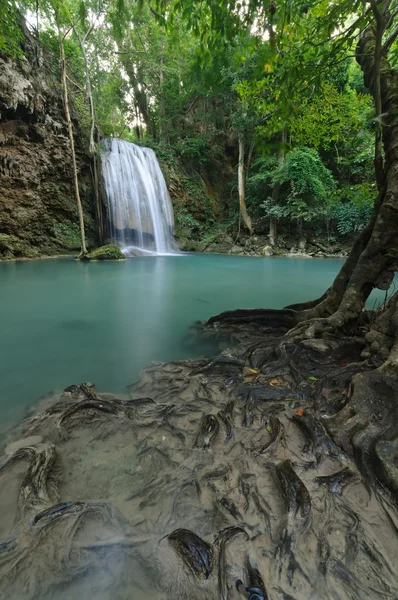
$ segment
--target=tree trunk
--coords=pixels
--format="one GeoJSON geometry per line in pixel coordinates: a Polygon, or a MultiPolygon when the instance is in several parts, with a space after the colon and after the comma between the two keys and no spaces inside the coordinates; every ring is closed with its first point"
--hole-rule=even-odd
{"type": "Polygon", "coordinates": [[[165,115],[164,92],[164,44],[161,40],[160,57],[159,80],[159,140],[163,140],[164,136],[164,125],[165,115]]]}
{"type": "Polygon", "coordinates": [[[378,172],[380,165],[378,143],[376,138],[375,167],[378,185],[382,184],[375,205],[374,213],[370,222],[360,235],[353,247],[351,253],[332,286],[318,302],[291,306],[289,308],[306,311],[301,315],[306,319],[321,317],[333,314],[332,322],[337,327],[358,317],[372,289],[378,286],[385,289],[386,283],[392,279],[397,260],[396,253],[398,246],[398,128],[395,120],[398,109],[398,96],[397,75],[379,49],[377,42],[378,30],[370,26],[360,38],[357,48],[357,60],[363,71],[365,84],[370,90],[375,98],[376,111],[380,111],[383,116],[383,136],[385,163],[382,173],[378,172]],[[378,97],[382,98],[381,109],[376,101],[378,97]],[[376,68],[376,60],[380,60],[380,66],[376,68]]]}
{"type": "MultiPolygon", "coordinates": [[[[275,216],[271,216],[270,219],[269,235],[270,245],[274,247],[277,241],[277,219],[275,216]]],[[[277,184],[278,186],[279,188],[279,184],[277,184]]],[[[274,188],[275,189],[276,185],[274,188]]]]}
{"type": "Polygon", "coordinates": [[[89,102],[90,114],[90,125],[89,146],[89,150],[90,154],[94,154],[96,149],[96,145],[94,140],[95,122],[95,114],[91,82],[89,71],[87,55],[83,39],[82,41],[78,35],[78,38],[84,62],[85,74],[86,91],[89,102]]]}
{"type": "Polygon", "coordinates": [[[92,28],[90,28],[82,40],[78,33],[74,28],[75,35],[78,39],[84,62],[86,91],[89,103],[90,115],[89,152],[92,158],[93,187],[94,193],[94,200],[95,204],[97,225],[100,243],[102,243],[103,239],[102,206],[101,208],[99,191],[98,162],[96,154],[96,144],[94,138],[96,121],[90,74],[85,44],[92,28]]]}
{"type": "Polygon", "coordinates": [[[136,64],[134,61],[134,51],[131,47],[131,45],[128,40],[126,48],[125,46],[119,44],[119,52],[122,64],[128,76],[134,94],[135,104],[138,108],[140,113],[140,116],[145,124],[147,131],[150,136],[154,134],[154,130],[151,118],[150,110],[144,82],[140,76],[140,72],[138,68],[136,71],[136,64]]]}
{"type": "Polygon", "coordinates": [[[66,63],[64,47],[64,38],[60,29],[58,26],[58,34],[60,50],[61,75],[63,90],[63,94],[65,113],[68,126],[68,131],[72,162],[73,176],[76,200],[78,209],[81,240],[81,250],[80,257],[83,257],[87,255],[87,251],[85,237],[85,229],[83,211],[80,196],[78,178],[78,173],[76,161],[75,149],[72,123],[69,108],[66,69],[66,63]]]}
{"type": "Polygon", "coordinates": [[[238,176],[238,186],[239,200],[240,210],[243,223],[252,235],[252,226],[251,219],[247,212],[245,200],[245,193],[244,170],[244,164],[245,144],[244,139],[241,133],[238,140],[239,148],[238,176]]]}
{"type": "Polygon", "coordinates": [[[383,136],[385,159],[385,165],[382,176],[378,175],[376,163],[376,175],[382,184],[376,204],[374,226],[369,241],[359,257],[349,281],[343,298],[335,317],[336,322],[357,318],[374,286],[385,287],[385,282],[381,283],[381,278],[392,279],[397,260],[395,256],[398,245],[398,127],[396,121],[396,116],[398,109],[398,96],[397,75],[385,57],[381,57],[378,50],[377,33],[374,28],[369,27],[364,33],[359,41],[357,49],[357,60],[363,71],[365,83],[376,99],[381,90],[383,121],[383,136]],[[375,63],[378,58],[382,63],[377,67],[375,63]],[[378,73],[381,78],[378,83],[378,73]]]}
{"type": "MultiPolygon", "coordinates": [[[[275,246],[277,239],[277,218],[274,216],[270,216],[270,224],[269,237],[271,246],[275,246]]],[[[281,145],[278,157],[278,162],[280,166],[283,162],[285,157],[285,145],[287,137],[287,132],[285,127],[282,133],[281,141],[281,145]]],[[[276,183],[273,188],[272,193],[272,205],[277,204],[279,198],[280,188],[280,184],[276,183]]]]}

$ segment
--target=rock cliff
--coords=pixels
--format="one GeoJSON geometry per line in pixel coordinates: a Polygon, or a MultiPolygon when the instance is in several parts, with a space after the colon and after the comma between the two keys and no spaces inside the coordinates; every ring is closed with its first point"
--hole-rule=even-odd
{"type": "MultiPolygon", "coordinates": [[[[74,253],[80,246],[77,210],[74,194],[70,153],[60,85],[46,58],[42,56],[37,57],[37,48],[32,37],[26,30],[25,37],[24,57],[16,60],[0,55],[0,258],[28,257],[74,253]]],[[[77,157],[80,174],[82,202],[84,206],[88,246],[95,245],[96,239],[89,157],[85,154],[84,145],[75,119],[75,134],[77,157]]]]}

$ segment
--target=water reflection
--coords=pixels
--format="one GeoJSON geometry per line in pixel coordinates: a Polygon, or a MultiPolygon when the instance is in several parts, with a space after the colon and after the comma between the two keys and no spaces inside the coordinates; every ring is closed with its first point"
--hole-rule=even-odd
{"type": "MultiPolygon", "coordinates": [[[[218,255],[189,255],[176,257],[139,258],[117,263],[81,263],[66,259],[0,263],[0,324],[2,337],[0,351],[0,407],[3,426],[20,417],[24,407],[49,390],[62,388],[74,382],[94,381],[101,390],[120,392],[137,376],[140,369],[154,361],[174,360],[214,353],[211,347],[186,345],[187,332],[194,322],[227,309],[261,307],[279,308],[293,302],[299,302],[319,296],[331,283],[341,265],[340,260],[233,257],[218,255]]],[[[385,294],[381,292],[375,296],[382,300],[385,294]]]]}

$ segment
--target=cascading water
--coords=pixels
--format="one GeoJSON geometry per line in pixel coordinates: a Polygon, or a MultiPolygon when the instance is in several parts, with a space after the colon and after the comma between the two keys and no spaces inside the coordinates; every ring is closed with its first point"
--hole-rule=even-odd
{"type": "Polygon", "coordinates": [[[108,206],[109,231],[112,242],[117,244],[126,255],[155,254],[170,254],[176,252],[173,237],[173,211],[165,180],[153,149],[139,146],[119,139],[110,138],[102,141],[102,169],[108,206]]]}

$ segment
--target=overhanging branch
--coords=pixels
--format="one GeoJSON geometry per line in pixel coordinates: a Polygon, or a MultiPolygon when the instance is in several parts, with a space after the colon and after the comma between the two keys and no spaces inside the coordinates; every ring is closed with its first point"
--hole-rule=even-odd
{"type": "Polygon", "coordinates": [[[384,43],[382,47],[382,54],[385,55],[387,54],[395,40],[398,36],[398,25],[391,33],[388,37],[384,43]]]}

